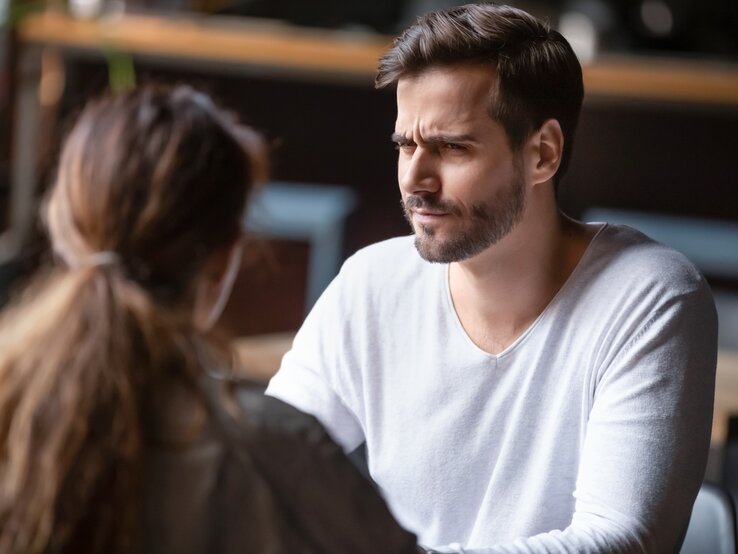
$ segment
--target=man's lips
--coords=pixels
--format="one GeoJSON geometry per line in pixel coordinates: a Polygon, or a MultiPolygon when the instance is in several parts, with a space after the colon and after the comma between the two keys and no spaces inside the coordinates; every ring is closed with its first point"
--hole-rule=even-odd
{"type": "Polygon", "coordinates": [[[449,215],[447,212],[441,212],[424,209],[411,209],[411,212],[413,221],[423,224],[436,223],[443,218],[449,215]]]}

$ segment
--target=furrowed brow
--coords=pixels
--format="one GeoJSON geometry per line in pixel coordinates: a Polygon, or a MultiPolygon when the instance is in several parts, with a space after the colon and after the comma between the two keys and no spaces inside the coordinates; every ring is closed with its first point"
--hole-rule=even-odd
{"type": "Polygon", "coordinates": [[[457,135],[451,134],[440,134],[427,137],[424,140],[425,143],[432,144],[457,143],[476,143],[477,141],[472,135],[468,134],[461,134],[457,135]]]}
{"type": "MultiPolygon", "coordinates": [[[[478,142],[474,136],[469,134],[440,134],[427,137],[421,139],[421,143],[432,145],[436,145],[450,143],[476,143],[478,142]]],[[[405,136],[400,133],[393,133],[390,138],[394,144],[401,146],[415,144],[414,140],[405,136]]]]}

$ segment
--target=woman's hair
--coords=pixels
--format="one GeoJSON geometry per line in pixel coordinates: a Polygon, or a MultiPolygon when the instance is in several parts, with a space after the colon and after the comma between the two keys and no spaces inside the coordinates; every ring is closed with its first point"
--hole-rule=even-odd
{"type": "Polygon", "coordinates": [[[38,280],[0,319],[0,552],[117,552],[134,550],[142,447],[142,407],[150,382],[174,374],[192,385],[202,369],[197,359],[192,309],[194,282],[211,254],[237,240],[248,192],[265,167],[262,144],[257,135],[214,106],[207,96],[183,85],[175,88],[148,86],[87,105],[63,146],[55,183],[45,208],[45,219],[54,251],[65,266],[38,280]]]}
{"type": "Polygon", "coordinates": [[[482,3],[466,5],[430,13],[422,17],[395,40],[393,46],[380,60],[375,83],[380,88],[395,84],[403,77],[418,75],[432,68],[469,64],[487,64],[497,77],[494,88],[490,92],[489,114],[505,128],[512,149],[517,150],[531,133],[537,130],[548,118],[557,119],[563,131],[564,145],[561,163],[554,179],[556,185],[566,172],[571,156],[574,136],[583,98],[583,86],[581,66],[569,43],[559,32],[522,10],[508,6],[482,3]]]}

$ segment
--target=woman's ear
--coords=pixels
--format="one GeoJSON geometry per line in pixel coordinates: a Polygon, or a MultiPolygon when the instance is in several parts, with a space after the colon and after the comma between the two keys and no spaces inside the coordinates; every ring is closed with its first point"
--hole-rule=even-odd
{"type": "Polygon", "coordinates": [[[206,263],[196,287],[194,311],[193,315],[196,326],[203,331],[209,330],[218,320],[227,303],[240,268],[243,244],[243,239],[239,238],[227,246],[221,248],[212,254],[206,263]]]}
{"type": "Polygon", "coordinates": [[[556,119],[548,119],[543,123],[538,131],[533,134],[530,138],[533,156],[531,167],[531,180],[534,185],[540,183],[546,182],[553,178],[560,165],[564,146],[564,139],[560,124],[556,119]]]}

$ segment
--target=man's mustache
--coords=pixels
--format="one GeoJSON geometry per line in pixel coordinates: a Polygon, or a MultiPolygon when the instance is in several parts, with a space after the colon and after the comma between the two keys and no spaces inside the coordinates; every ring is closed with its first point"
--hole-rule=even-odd
{"type": "Polygon", "coordinates": [[[431,197],[423,197],[416,195],[409,195],[403,200],[403,205],[406,211],[413,210],[424,209],[429,211],[447,213],[455,215],[458,215],[461,211],[457,205],[452,202],[439,200],[431,197]]]}

